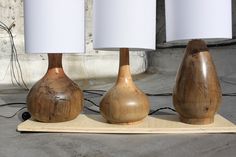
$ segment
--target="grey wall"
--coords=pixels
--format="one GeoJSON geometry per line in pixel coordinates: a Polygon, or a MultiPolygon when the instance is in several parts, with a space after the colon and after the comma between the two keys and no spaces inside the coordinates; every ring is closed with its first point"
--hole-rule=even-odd
{"type": "Polygon", "coordinates": [[[232,6],[233,12],[233,37],[236,38],[236,0],[232,0],[233,4],[233,8],[232,6]]]}

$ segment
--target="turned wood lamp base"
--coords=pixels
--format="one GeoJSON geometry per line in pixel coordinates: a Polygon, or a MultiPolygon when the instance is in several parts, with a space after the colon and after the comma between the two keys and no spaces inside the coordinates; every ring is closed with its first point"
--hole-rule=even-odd
{"type": "Polygon", "coordinates": [[[149,101],[147,97],[142,91],[138,89],[132,80],[129,63],[129,49],[125,48],[121,49],[120,50],[120,61],[119,72],[116,84],[108,91],[102,99],[100,103],[100,109],[102,116],[106,119],[108,123],[121,124],[135,124],[140,122],[148,115],[149,111],[149,101]]]}
{"type": "Polygon", "coordinates": [[[217,76],[216,69],[211,56],[208,50],[207,46],[204,41],[200,40],[193,40],[189,42],[189,43],[186,49],[184,57],[181,65],[178,71],[176,78],[176,83],[173,92],[173,102],[176,110],[180,115],[180,120],[185,123],[192,124],[200,125],[213,123],[215,114],[218,110],[221,103],[222,94],[220,84],[217,76]]]}
{"type": "Polygon", "coordinates": [[[68,78],[65,74],[62,67],[62,54],[48,54],[49,63],[48,68],[46,75],[33,86],[30,91],[27,97],[27,106],[30,113],[34,120],[50,123],[53,122],[62,122],[71,120],[76,118],[79,114],[83,108],[83,94],[78,85],[68,78]]]}
{"type": "Polygon", "coordinates": [[[210,124],[214,122],[214,115],[213,117],[205,118],[199,119],[201,118],[185,118],[180,116],[179,118],[181,122],[189,124],[200,125],[210,124]]]}
{"type": "MultiPolygon", "coordinates": [[[[112,121],[108,121],[106,122],[112,124],[125,125],[137,125],[143,122],[144,122],[144,117],[143,119],[135,121],[127,122],[122,122],[112,121]]],[[[103,117],[104,117],[104,116],[103,115],[103,117]]]]}

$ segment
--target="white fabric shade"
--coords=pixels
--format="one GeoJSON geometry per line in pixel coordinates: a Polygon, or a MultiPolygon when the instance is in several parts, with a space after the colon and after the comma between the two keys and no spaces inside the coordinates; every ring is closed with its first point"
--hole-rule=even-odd
{"type": "Polygon", "coordinates": [[[199,39],[219,39],[221,40],[227,38],[232,38],[232,11],[231,0],[165,0],[166,18],[166,37],[167,42],[172,41],[180,40],[199,39]]]}
{"type": "Polygon", "coordinates": [[[93,26],[94,28],[94,39],[93,43],[94,45],[94,49],[107,50],[119,50],[119,48],[129,48],[132,50],[146,50],[155,49],[156,25],[156,0],[94,0],[94,6],[93,4],[94,14],[93,18],[94,22],[93,26]]]}
{"type": "Polygon", "coordinates": [[[85,43],[84,24],[85,26],[84,17],[84,0],[24,0],[24,8],[25,30],[25,48],[27,53],[77,53],[84,52],[85,48],[85,43]]]}

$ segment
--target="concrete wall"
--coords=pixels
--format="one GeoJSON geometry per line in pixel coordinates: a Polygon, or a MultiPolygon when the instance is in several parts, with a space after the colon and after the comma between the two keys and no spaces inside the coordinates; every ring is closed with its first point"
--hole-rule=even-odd
{"type": "MultiPolygon", "coordinates": [[[[64,67],[67,74],[74,80],[91,78],[106,77],[116,76],[118,67],[118,57],[119,57],[117,52],[110,52],[94,51],[92,47],[92,0],[86,0],[86,54],[82,55],[65,55],[63,59],[64,67]]],[[[47,67],[47,55],[43,54],[41,55],[29,54],[25,54],[24,47],[24,38],[23,34],[24,30],[23,23],[23,0],[0,0],[0,21],[4,22],[8,27],[13,21],[16,25],[12,30],[18,53],[21,66],[22,66],[24,79],[28,83],[32,83],[36,81],[42,77],[46,71],[47,67]]],[[[11,49],[8,34],[0,29],[0,64],[1,62],[0,71],[0,84],[11,83],[11,79],[9,67],[8,67],[10,59],[11,49]]],[[[132,52],[131,55],[131,70],[133,74],[137,74],[141,73],[145,71],[147,67],[146,60],[147,60],[145,52],[132,52]]]]}

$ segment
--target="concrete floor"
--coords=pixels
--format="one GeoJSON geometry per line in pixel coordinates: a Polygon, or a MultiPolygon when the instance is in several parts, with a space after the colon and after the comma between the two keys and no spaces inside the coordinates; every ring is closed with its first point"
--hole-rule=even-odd
{"type": "MultiPolygon", "coordinates": [[[[166,157],[178,156],[195,157],[221,157],[225,156],[230,157],[235,157],[236,151],[236,138],[235,134],[190,134],[182,135],[174,134],[170,135],[166,134],[157,134],[147,135],[143,134],[139,135],[100,134],[82,134],[48,133],[21,133],[16,131],[17,125],[21,122],[18,116],[11,119],[0,118],[0,157],[33,157],[92,157],[147,157],[151,156],[166,157]]],[[[157,74],[146,74],[135,77],[135,81],[142,90],[149,93],[160,93],[171,92],[173,87],[175,74],[171,73],[159,73],[157,74]]],[[[0,103],[13,102],[24,102],[27,92],[10,86],[5,86],[1,85],[0,90],[0,103]]],[[[235,107],[236,97],[224,97],[220,113],[222,115],[236,124],[236,105],[235,107]]],[[[79,83],[83,89],[107,89],[111,87],[113,79],[103,79],[99,80],[94,80],[80,81],[79,83]]],[[[165,106],[169,106],[172,107],[172,97],[150,97],[152,108],[153,109],[165,106]]],[[[11,106],[7,107],[0,107],[0,115],[10,115],[23,106],[11,106]]],[[[236,91],[236,85],[227,84],[225,81],[221,83],[223,91],[228,93],[236,91]]],[[[92,95],[86,95],[86,97],[98,102],[100,98],[92,98],[92,95]]],[[[156,113],[158,114],[171,114],[174,112],[168,111],[156,113]]],[[[88,106],[94,108],[89,104],[85,104],[88,106]]],[[[90,112],[85,110],[86,114],[90,112]]]]}

